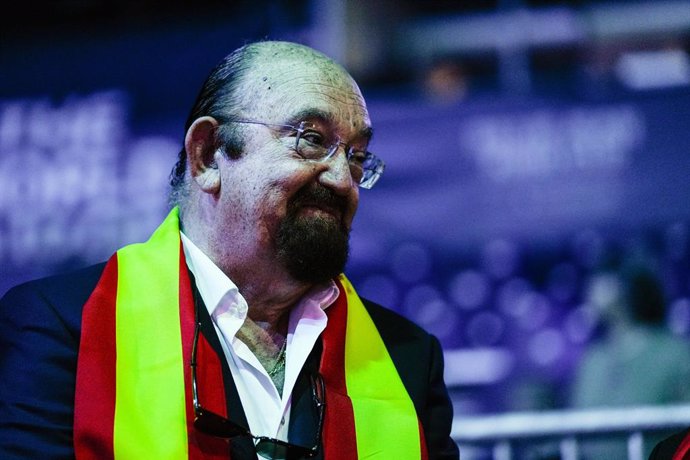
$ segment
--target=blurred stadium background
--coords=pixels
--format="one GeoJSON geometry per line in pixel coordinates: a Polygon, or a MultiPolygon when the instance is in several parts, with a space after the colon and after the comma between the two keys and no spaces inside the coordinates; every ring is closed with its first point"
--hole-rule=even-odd
{"type": "Polygon", "coordinates": [[[590,274],[611,258],[644,260],[661,272],[668,305],[666,328],[677,336],[690,337],[690,1],[502,0],[491,1],[409,0],[195,1],[57,0],[14,3],[16,11],[0,16],[0,294],[21,281],[103,260],[120,245],[145,239],[165,215],[167,176],[181,144],[184,119],[207,72],[220,58],[244,42],[267,38],[299,41],[326,52],[347,67],[362,86],[376,131],[371,148],[388,163],[386,173],[375,189],[362,193],[348,272],[363,294],[399,311],[438,335],[447,353],[447,371],[457,415],[565,408],[573,375],[582,354],[597,336],[598,314],[584,302],[583,285],[590,274]]]}

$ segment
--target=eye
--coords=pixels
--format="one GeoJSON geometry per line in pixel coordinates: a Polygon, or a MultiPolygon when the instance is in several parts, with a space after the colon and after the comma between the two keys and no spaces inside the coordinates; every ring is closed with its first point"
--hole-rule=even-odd
{"type": "Polygon", "coordinates": [[[362,167],[367,159],[367,154],[365,151],[359,150],[350,149],[348,153],[348,160],[351,165],[362,167]]]}
{"type": "Polygon", "coordinates": [[[298,154],[307,159],[314,160],[319,160],[326,154],[327,150],[325,146],[327,141],[324,135],[312,128],[303,129],[303,128],[297,139],[296,149],[298,154]]]}
{"type": "Polygon", "coordinates": [[[300,141],[305,141],[315,146],[323,146],[325,142],[324,136],[320,133],[314,130],[305,130],[300,137],[300,141]]]}

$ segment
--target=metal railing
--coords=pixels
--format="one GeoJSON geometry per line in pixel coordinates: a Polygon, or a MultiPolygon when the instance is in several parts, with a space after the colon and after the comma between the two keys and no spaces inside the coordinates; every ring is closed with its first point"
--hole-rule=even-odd
{"type": "Polygon", "coordinates": [[[461,447],[461,458],[466,459],[462,454],[462,447],[489,447],[493,460],[515,460],[516,446],[532,443],[550,442],[556,444],[561,460],[576,460],[580,458],[580,443],[588,439],[599,438],[607,436],[624,436],[627,440],[627,455],[629,460],[644,460],[644,434],[677,431],[690,427],[690,404],[661,406],[644,406],[587,410],[558,410],[543,412],[521,412],[492,415],[466,417],[458,414],[454,420],[451,436],[461,447]]]}

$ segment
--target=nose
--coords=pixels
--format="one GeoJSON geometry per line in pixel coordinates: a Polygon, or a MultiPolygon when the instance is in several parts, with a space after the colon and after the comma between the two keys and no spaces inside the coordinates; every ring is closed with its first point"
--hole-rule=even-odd
{"type": "Polygon", "coordinates": [[[350,192],[352,188],[356,185],[352,177],[348,160],[344,151],[340,145],[337,152],[323,163],[325,168],[319,175],[319,182],[323,185],[332,189],[339,195],[344,195],[350,192]]]}

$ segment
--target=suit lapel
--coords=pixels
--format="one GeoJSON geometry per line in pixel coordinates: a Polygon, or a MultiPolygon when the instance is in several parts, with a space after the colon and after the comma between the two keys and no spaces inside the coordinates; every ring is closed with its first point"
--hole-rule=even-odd
{"type": "MultiPolygon", "coordinates": [[[[322,350],[321,340],[319,338],[315,345],[300,373],[292,393],[292,403],[290,415],[290,423],[288,431],[288,436],[291,443],[307,447],[313,446],[316,439],[316,432],[318,424],[318,415],[312,394],[312,388],[310,375],[316,374],[319,370],[319,366],[322,350]]],[[[323,457],[321,449],[316,457],[312,457],[316,460],[321,460],[323,457]]]]}
{"type": "MultiPolygon", "coordinates": [[[[322,349],[322,344],[320,338],[315,345],[300,373],[292,393],[292,397],[288,438],[291,443],[311,447],[315,441],[318,417],[312,395],[310,375],[319,371],[322,349]]],[[[193,274],[189,272],[195,303],[201,324],[201,332],[221,361],[228,418],[234,422],[245,427],[249,427],[240,398],[219,339],[207,309],[198,292],[193,274]]],[[[230,455],[233,460],[255,460],[257,456],[253,441],[250,437],[238,437],[232,439],[230,443],[230,455]]],[[[316,460],[323,460],[323,453],[321,448],[318,455],[312,458],[316,460]]]]}
{"type": "MultiPolygon", "coordinates": [[[[193,275],[189,272],[194,293],[195,301],[195,308],[198,308],[199,319],[201,324],[201,332],[214,351],[218,356],[222,369],[223,381],[228,418],[232,421],[245,427],[249,427],[246,417],[238,392],[219,339],[207,309],[198,292],[193,275]]],[[[255,460],[257,456],[253,441],[250,437],[235,437],[230,442],[230,457],[234,460],[255,460]]]]}

